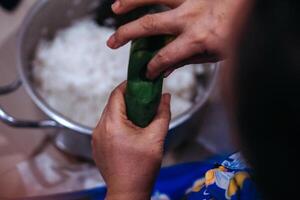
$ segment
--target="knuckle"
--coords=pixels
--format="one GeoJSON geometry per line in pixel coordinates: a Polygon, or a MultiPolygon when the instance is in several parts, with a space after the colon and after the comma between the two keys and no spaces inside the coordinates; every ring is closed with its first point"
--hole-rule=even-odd
{"type": "Polygon", "coordinates": [[[144,30],[149,31],[153,31],[157,30],[157,27],[155,17],[153,15],[147,14],[149,15],[146,15],[142,18],[141,19],[140,24],[144,30]]]}
{"type": "Polygon", "coordinates": [[[127,27],[124,25],[119,27],[119,32],[118,30],[119,33],[120,38],[121,37],[125,35],[127,31],[127,27]]]}
{"type": "Polygon", "coordinates": [[[190,48],[191,51],[203,51],[204,47],[205,48],[208,38],[207,34],[203,33],[202,34],[198,32],[192,32],[187,35],[187,44],[190,48]]]}
{"type": "Polygon", "coordinates": [[[158,52],[156,56],[156,62],[158,65],[162,65],[167,66],[170,62],[171,60],[169,55],[163,51],[159,52],[158,52]]]}
{"type": "Polygon", "coordinates": [[[200,44],[202,44],[206,42],[207,40],[207,36],[208,38],[207,34],[203,33],[202,34],[196,31],[195,31],[193,32],[192,32],[190,36],[191,36],[190,38],[192,39],[193,43],[200,44]]]}
{"type": "Polygon", "coordinates": [[[197,18],[198,12],[192,12],[189,10],[179,10],[181,11],[176,13],[176,17],[179,21],[180,22],[182,23],[180,24],[187,24],[187,22],[193,21],[195,20],[193,20],[196,16],[197,18]]]}
{"type": "Polygon", "coordinates": [[[114,134],[116,129],[115,130],[115,125],[112,120],[108,120],[105,124],[105,132],[106,134],[104,135],[109,136],[110,134],[110,136],[114,134]]]}
{"type": "Polygon", "coordinates": [[[118,42],[122,42],[126,37],[127,29],[125,25],[124,25],[120,27],[119,27],[115,34],[115,38],[117,41],[118,42]]]}

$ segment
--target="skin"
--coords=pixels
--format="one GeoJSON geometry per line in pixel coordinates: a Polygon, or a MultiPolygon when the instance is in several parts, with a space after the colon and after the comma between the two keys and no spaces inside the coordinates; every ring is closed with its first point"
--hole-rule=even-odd
{"type": "Polygon", "coordinates": [[[145,128],[139,128],[127,119],[125,102],[124,98],[126,83],[123,83],[112,92],[107,105],[98,124],[93,133],[92,138],[93,153],[95,161],[107,185],[108,191],[106,199],[116,199],[120,200],[125,199],[145,200],[150,198],[150,195],[157,172],[159,171],[163,155],[163,150],[164,140],[167,133],[171,116],[170,111],[170,94],[163,94],[157,115],[151,124],[145,128]]]}
{"type": "MultiPolygon", "coordinates": [[[[176,39],[160,51],[149,64],[148,69],[148,76],[151,78],[155,77],[162,72],[169,74],[175,69],[189,63],[199,63],[216,61],[229,56],[225,53],[230,51],[226,48],[233,38],[229,37],[233,21],[235,13],[242,8],[241,5],[248,0],[118,0],[112,6],[113,11],[117,14],[123,14],[137,7],[152,4],[160,4],[168,6],[170,10],[160,13],[148,15],[121,27],[110,38],[107,43],[110,48],[117,48],[136,38],[152,35],[169,34],[176,36],[176,39]]],[[[156,176],[160,168],[163,155],[163,145],[170,121],[170,94],[163,95],[156,118],[153,121],[148,127],[142,129],[136,126],[127,119],[124,95],[126,83],[123,83],[112,92],[107,105],[98,124],[93,133],[92,142],[94,159],[107,185],[108,190],[106,200],[141,200],[150,199],[150,196],[156,176]]]]}
{"type": "Polygon", "coordinates": [[[112,6],[112,10],[118,15],[123,14],[138,7],[151,4],[161,4],[169,7],[170,9],[164,12],[154,14],[150,14],[120,27],[108,40],[107,45],[114,49],[119,47],[134,39],[147,36],[165,34],[174,36],[175,40],[162,49],[151,61],[148,66],[148,70],[147,77],[153,79],[163,72],[168,76],[175,69],[184,65],[194,63],[198,63],[215,62],[227,57],[225,48],[230,30],[229,25],[232,21],[237,8],[244,0],[117,0],[112,6]]]}

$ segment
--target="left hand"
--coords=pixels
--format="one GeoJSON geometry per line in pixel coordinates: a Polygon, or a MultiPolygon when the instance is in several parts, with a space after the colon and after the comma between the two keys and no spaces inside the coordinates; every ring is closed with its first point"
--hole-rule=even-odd
{"type": "Polygon", "coordinates": [[[149,63],[148,66],[147,77],[153,79],[163,72],[167,76],[175,69],[183,66],[187,64],[214,62],[221,60],[227,57],[227,43],[232,31],[231,23],[235,17],[236,12],[244,2],[249,2],[249,0],[116,0],[112,7],[113,12],[118,15],[126,13],[136,8],[148,5],[165,5],[171,9],[165,11],[153,14],[149,14],[129,23],[123,25],[109,38],[107,45],[113,49],[118,48],[131,40],[144,37],[156,35],[172,35],[175,39],[159,51],[149,63]]]}
{"type": "Polygon", "coordinates": [[[108,190],[106,199],[119,199],[117,200],[128,199],[140,200],[150,199],[150,197],[155,178],[160,168],[163,155],[163,150],[164,140],[168,130],[170,119],[170,94],[163,94],[157,115],[151,124],[145,128],[136,127],[132,122],[127,119],[126,112],[126,108],[124,98],[126,83],[123,83],[113,91],[105,108],[99,123],[95,129],[92,137],[93,155],[96,163],[107,185],[108,190]]]}

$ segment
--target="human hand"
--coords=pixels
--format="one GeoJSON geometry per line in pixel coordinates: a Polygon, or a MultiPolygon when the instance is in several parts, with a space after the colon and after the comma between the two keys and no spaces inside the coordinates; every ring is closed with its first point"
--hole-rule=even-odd
{"type": "Polygon", "coordinates": [[[169,75],[173,70],[184,65],[194,63],[198,63],[215,62],[226,57],[225,45],[230,31],[230,25],[238,4],[244,0],[153,0],[118,0],[111,6],[115,14],[123,14],[136,8],[150,4],[159,4],[167,6],[171,9],[162,13],[150,14],[120,27],[109,39],[107,43],[110,48],[118,48],[123,45],[132,40],[142,37],[165,34],[166,35],[174,35],[176,39],[158,52],[156,56],[152,59],[148,65],[148,71],[147,76],[152,79],[159,75],[160,73],[165,72],[165,75],[169,75]]]}
{"type": "Polygon", "coordinates": [[[170,94],[163,94],[157,115],[151,124],[145,128],[139,128],[127,119],[125,102],[124,97],[126,83],[123,83],[113,91],[105,108],[99,123],[95,129],[92,136],[93,155],[96,163],[107,185],[108,190],[106,200],[112,199],[125,200],[129,199],[140,200],[150,199],[150,197],[155,178],[160,168],[163,155],[163,150],[164,140],[168,130],[170,119],[170,94]]]}

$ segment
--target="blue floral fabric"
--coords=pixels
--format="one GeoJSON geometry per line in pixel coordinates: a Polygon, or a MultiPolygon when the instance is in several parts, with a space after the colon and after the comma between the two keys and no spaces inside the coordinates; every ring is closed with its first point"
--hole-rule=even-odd
{"type": "Polygon", "coordinates": [[[187,199],[190,200],[253,200],[260,199],[255,186],[251,179],[251,170],[247,166],[242,157],[240,153],[237,153],[232,155],[226,159],[218,166],[214,168],[207,171],[203,177],[194,182],[193,186],[187,191],[187,199]]]}
{"type": "MultiPolygon", "coordinates": [[[[161,169],[154,188],[151,200],[255,200],[260,199],[255,186],[251,178],[251,171],[243,159],[240,153],[237,153],[232,155],[224,157],[216,157],[207,161],[182,164],[161,169]]],[[[106,188],[102,187],[76,194],[79,199],[90,200],[104,200],[105,198],[106,188]]],[[[72,199],[66,195],[60,198],[56,197],[54,199],[72,199]]]]}
{"type": "MultiPolygon", "coordinates": [[[[222,160],[217,162],[212,166],[206,163],[198,163],[199,165],[197,169],[187,170],[187,174],[181,175],[179,171],[177,175],[177,180],[170,180],[171,185],[177,185],[179,180],[182,186],[186,184],[191,180],[183,179],[183,176],[186,178],[190,175],[191,179],[194,178],[191,185],[185,189],[183,187],[174,187],[174,191],[168,190],[167,185],[159,184],[162,176],[159,177],[152,200],[179,200],[181,199],[194,200],[253,200],[260,199],[254,184],[251,179],[251,171],[246,164],[240,153],[236,153],[222,160]],[[200,174],[193,174],[194,170],[200,174]],[[179,179],[180,175],[182,179],[180,181],[179,179]]],[[[193,165],[196,167],[197,163],[193,165]]],[[[185,168],[187,166],[180,166],[185,168]]]]}

